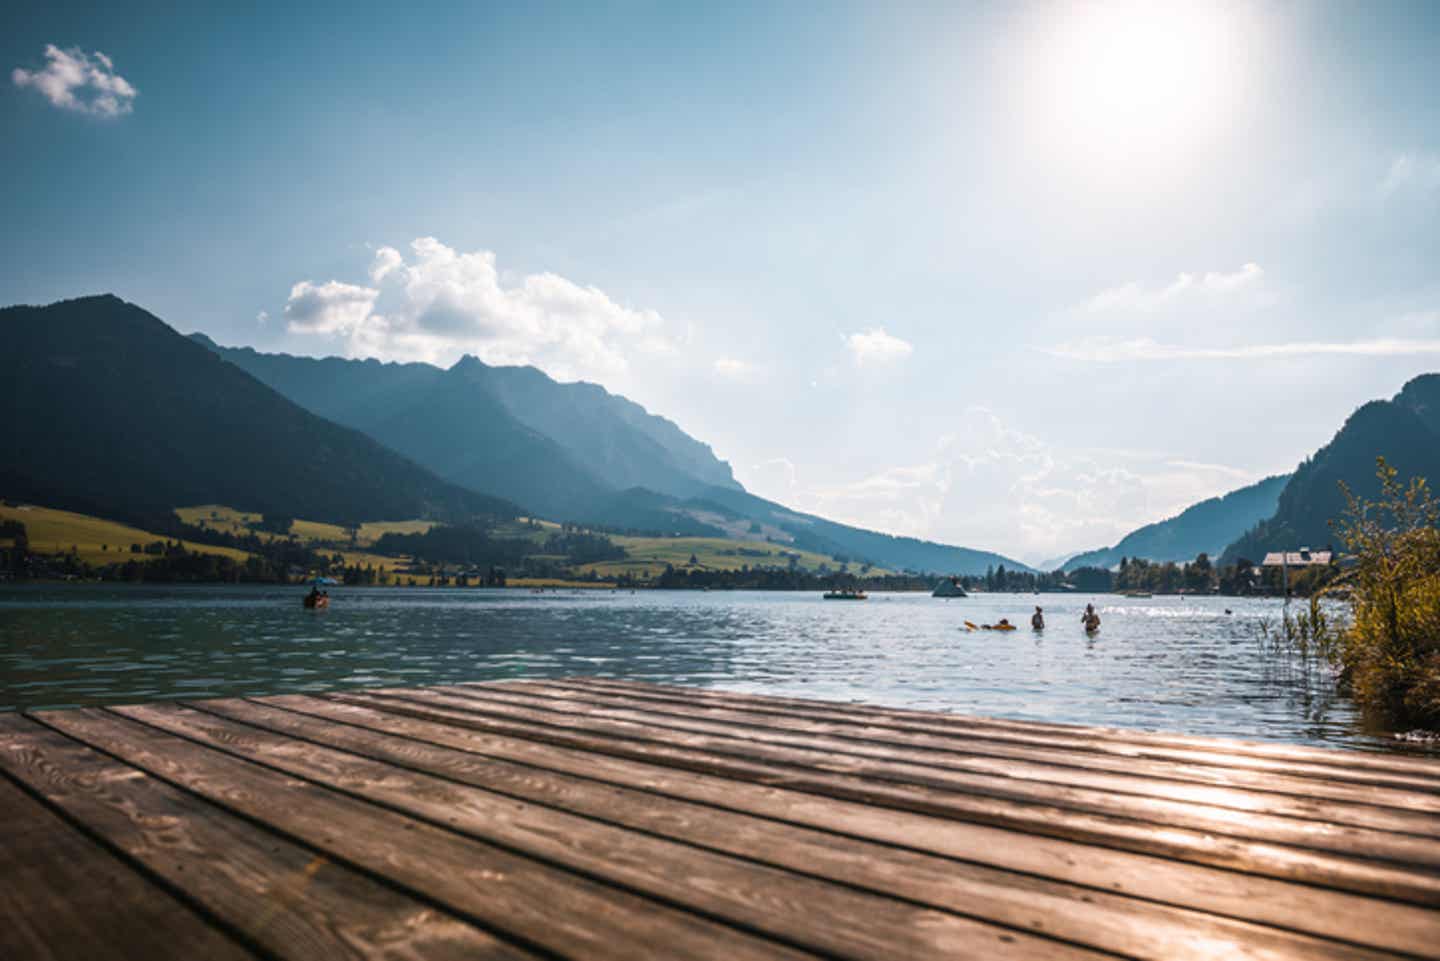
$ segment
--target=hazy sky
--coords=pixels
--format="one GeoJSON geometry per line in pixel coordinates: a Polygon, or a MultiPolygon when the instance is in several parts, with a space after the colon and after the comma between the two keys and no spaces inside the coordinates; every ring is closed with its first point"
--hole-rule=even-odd
{"type": "Polygon", "coordinates": [[[0,265],[0,301],[36,303],[112,290],[180,328],[268,350],[452,362],[464,352],[599,382],[669,417],[715,447],[752,491],[841,520],[1009,553],[1031,562],[1113,542],[1134,526],[1294,464],[1328,439],[1353,407],[1440,363],[1440,3],[869,4],[285,5],[218,15],[205,5],[19,3],[0,12],[0,265]]]}

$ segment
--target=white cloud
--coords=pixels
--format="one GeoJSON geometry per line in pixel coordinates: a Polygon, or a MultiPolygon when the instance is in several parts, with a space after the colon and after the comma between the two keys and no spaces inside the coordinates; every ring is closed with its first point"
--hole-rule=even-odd
{"type": "Polygon", "coordinates": [[[1406,152],[1395,157],[1381,186],[1381,194],[1387,197],[1412,189],[1424,193],[1440,190],[1440,154],[1406,152]]]}
{"type": "Polygon", "coordinates": [[[746,361],[722,355],[713,362],[713,371],[722,378],[743,383],[753,381],[759,373],[758,367],[746,361]]]}
{"type": "Polygon", "coordinates": [[[139,93],[125,78],[115,73],[112,59],[99,51],[87,54],[78,48],[63,50],[50,43],[45,49],[46,66],[37,70],[14,68],[11,79],[17,87],[37,89],[54,107],[95,115],[114,117],[132,112],[134,100],[139,93]]]}
{"type": "Polygon", "coordinates": [[[1256,473],[1224,465],[1189,462],[1159,451],[1081,450],[1059,448],[1007,424],[986,407],[968,407],[956,415],[953,432],[937,440],[929,454],[910,464],[891,467],[854,480],[828,484],[805,483],[790,461],[768,461],[750,468],[743,479],[752,489],[805,510],[861,526],[999,552],[1029,562],[1112,544],[1135,528],[1179,512],[1186,506],[1257,480],[1256,473]]]}
{"type": "Polygon", "coordinates": [[[257,313],[256,321],[259,326],[267,326],[270,319],[270,315],[268,311],[262,310],[257,313]]]}
{"type": "Polygon", "coordinates": [[[1188,360],[1251,360],[1324,355],[1367,356],[1412,356],[1440,354],[1440,339],[1422,339],[1383,338],[1346,342],[1299,342],[1212,347],[1196,347],[1160,343],[1151,338],[1092,337],[1079,339],[1044,349],[1049,355],[1079,361],[1101,363],[1188,360]]]}
{"type": "Polygon", "coordinates": [[[1209,296],[1220,296],[1261,285],[1265,271],[1257,264],[1250,261],[1231,273],[1209,271],[1203,274],[1181,273],[1168,285],[1158,288],[1148,288],[1137,282],[1130,282],[1101,291],[1086,302],[1083,309],[1089,313],[1117,311],[1153,311],[1179,303],[1209,296]]]}
{"type": "Polygon", "coordinates": [[[404,266],[403,258],[399,251],[392,247],[386,246],[377,250],[369,270],[369,275],[372,283],[380,283],[387,276],[404,266]]]}
{"type": "Polygon", "coordinates": [[[896,363],[909,357],[913,350],[913,345],[902,339],[889,334],[883,328],[877,327],[864,332],[845,335],[844,340],[856,366],[881,366],[896,363]]]}
{"type": "Polygon", "coordinates": [[[1200,288],[1207,291],[1225,293],[1261,282],[1264,272],[1257,263],[1249,262],[1233,273],[1209,272],[1205,273],[1199,282],[1200,288]]]}
{"type": "Polygon", "coordinates": [[[533,364],[560,378],[612,377],[627,370],[629,351],[655,356],[672,352],[674,346],[659,313],[622,306],[596,287],[581,285],[552,273],[529,274],[508,285],[502,282],[493,251],[461,252],[427,236],[411,242],[409,257],[393,247],[380,247],[368,269],[373,288],[332,281],[319,286],[307,281],[295,285],[286,311],[293,331],[344,338],[349,355],[449,364],[468,352],[491,364],[533,364]]]}
{"type": "Polygon", "coordinates": [[[374,304],[379,294],[379,290],[333,281],[318,285],[306,280],[296,284],[292,288],[284,310],[290,332],[306,333],[354,335],[363,330],[369,321],[374,304]]]}

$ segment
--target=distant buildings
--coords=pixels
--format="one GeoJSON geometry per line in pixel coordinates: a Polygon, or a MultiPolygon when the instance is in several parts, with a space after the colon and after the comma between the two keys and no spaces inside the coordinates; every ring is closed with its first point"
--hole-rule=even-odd
{"type": "Polygon", "coordinates": [[[1268,552],[1260,566],[1265,569],[1279,569],[1281,573],[1281,594],[1287,598],[1290,594],[1290,570],[1297,569],[1325,568],[1331,566],[1334,556],[1333,550],[1312,551],[1307,547],[1303,547],[1296,551],[1268,552]]]}
{"type": "Polygon", "coordinates": [[[1305,546],[1297,551],[1279,552],[1268,552],[1260,566],[1264,567],[1285,568],[1298,568],[1316,566],[1326,566],[1332,563],[1333,557],[1333,551],[1328,549],[1314,552],[1305,546]]]}

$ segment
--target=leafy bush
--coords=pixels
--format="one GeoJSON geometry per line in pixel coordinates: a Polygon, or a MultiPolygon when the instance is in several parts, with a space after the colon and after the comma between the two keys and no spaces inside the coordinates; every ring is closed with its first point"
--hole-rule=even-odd
{"type": "Polygon", "coordinates": [[[1423,478],[1414,478],[1405,486],[1398,481],[1397,471],[1380,458],[1378,464],[1380,495],[1374,502],[1357,497],[1342,483],[1347,510],[1338,527],[1339,536],[1353,557],[1352,565],[1330,590],[1348,596],[1351,609],[1347,622],[1337,626],[1321,625],[1325,650],[1341,670],[1341,679],[1364,710],[1393,724],[1440,726],[1440,525],[1440,507],[1423,478]]]}

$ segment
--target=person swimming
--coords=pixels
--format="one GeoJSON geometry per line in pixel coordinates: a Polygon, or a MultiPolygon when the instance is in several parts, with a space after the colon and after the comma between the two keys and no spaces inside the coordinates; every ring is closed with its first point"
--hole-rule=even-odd
{"type": "Polygon", "coordinates": [[[1031,619],[1032,628],[1038,631],[1044,629],[1043,609],[1037,605],[1031,619]]]}
{"type": "Polygon", "coordinates": [[[1100,616],[1094,609],[1093,604],[1087,604],[1084,614],[1082,616],[1082,622],[1086,631],[1092,633],[1099,630],[1101,622],[1100,616]]]}

